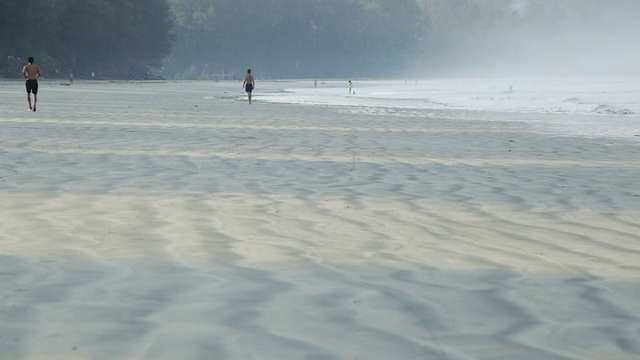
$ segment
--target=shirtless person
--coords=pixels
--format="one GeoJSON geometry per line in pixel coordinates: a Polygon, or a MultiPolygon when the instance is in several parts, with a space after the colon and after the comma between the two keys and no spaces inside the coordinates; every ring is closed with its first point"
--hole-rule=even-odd
{"type": "Polygon", "coordinates": [[[22,73],[26,80],[27,101],[28,101],[30,111],[31,110],[36,111],[37,96],[38,90],[38,83],[37,78],[42,74],[38,65],[34,64],[34,58],[29,56],[28,60],[28,64],[23,67],[22,73]],[[31,97],[30,94],[33,93],[34,102],[32,107],[31,97]]]}
{"type": "Polygon", "coordinates": [[[253,89],[255,84],[253,75],[251,73],[251,69],[248,69],[243,83],[243,87],[244,87],[248,95],[249,104],[251,104],[252,92],[253,89]]]}

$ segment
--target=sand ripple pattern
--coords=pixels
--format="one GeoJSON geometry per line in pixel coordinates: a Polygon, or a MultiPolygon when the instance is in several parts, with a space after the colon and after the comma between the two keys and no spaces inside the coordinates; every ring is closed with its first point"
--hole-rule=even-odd
{"type": "MultiPolygon", "coordinates": [[[[631,141],[556,137],[543,134],[534,125],[502,119],[477,121],[488,114],[404,116],[357,113],[334,108],[261,103],[258,90],[250,107],[236,83],[94,83],[63,87],[44,82],[37,114],[16,106],[22,100],[22,83],[0,82],[0,359],[639,359],[640,355],[640,143],[631,141]]],[[[280,83],[262,83],[260,91],[279,91],[280,83]]]]}

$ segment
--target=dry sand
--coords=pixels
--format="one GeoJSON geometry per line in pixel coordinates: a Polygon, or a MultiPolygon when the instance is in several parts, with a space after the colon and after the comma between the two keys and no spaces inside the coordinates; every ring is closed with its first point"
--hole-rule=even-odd
{"type": "Polygon", "coordinates": [[[22,82],[3,80],[0,84],[0,359],[533,359],[639,359],[640,350],[640,141],[554,137],[533,124],[511,122],[507,114],[441,111],[419,118],[348,108],[271,104],[260,101],[260,92],[276,91],[286,84],[259,82],[253,105],[248,105],[239,83],[166,82],[150,83],[79,83],[66,87],[54,81],[41,81],[38,113],[28,112],[22,82]]]}

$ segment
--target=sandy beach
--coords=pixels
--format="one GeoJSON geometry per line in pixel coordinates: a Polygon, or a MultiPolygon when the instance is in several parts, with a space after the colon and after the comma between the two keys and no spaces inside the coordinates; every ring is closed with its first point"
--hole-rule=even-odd
{"type": "Polygon", "coordinates": [[[640,359],[640,138],[622,139],[573,137],[549,134],[537,123],[512,122],[508,113],[436,109],[421,116],[406,117],[396,109],[369,112],[367,108],[270,103],[260,97],[305,82],[258,82],[252,106],[248,104],[239,82],[79,82],[67,87],[54,80],[41,82],[37,112],[28,111],[22,81],[0,81],[0,359],[364,359],[510,359],[640,359]]]}

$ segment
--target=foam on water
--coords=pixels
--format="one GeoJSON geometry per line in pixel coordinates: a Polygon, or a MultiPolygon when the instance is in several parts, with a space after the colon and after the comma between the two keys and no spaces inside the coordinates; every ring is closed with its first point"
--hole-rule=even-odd
{"type": "MultiPolygon", "coordinates": [[[[407,81],[354,81],[355,94],[348,95],[347,81],[333,81],[320,84],[316,88],[309,84],[287,88],[284,92],[260,94],[262,101],[285,103],[344,107],[356,112],[381,115],[392,113],[399,116],[426,117],[430,111],[453,110],[465,112],[479,112],[498,113],[508,116],[509,121],[541,122],[546,124],[545,130],[560,135],[625,138],[640,140],[640,77],[640,76],[595,77],[544,79],[516,79],[512,78],[492,79],[479,78],[467,79],[450,79],[407,81]]],[[[478,117],[486,120],[486,116],[478,117]]]]}

